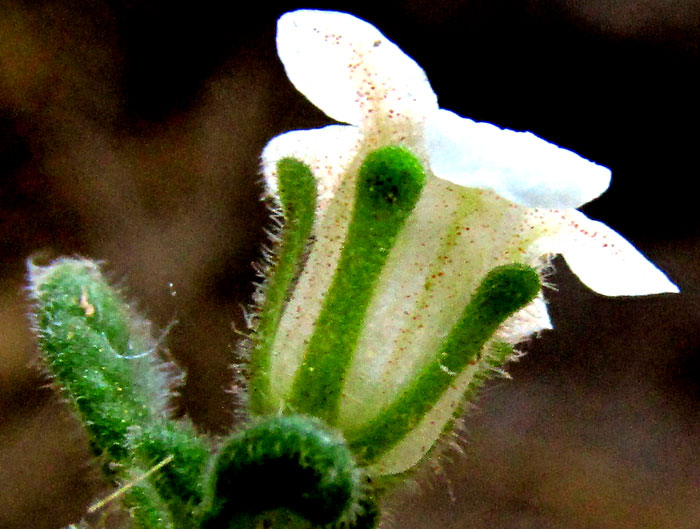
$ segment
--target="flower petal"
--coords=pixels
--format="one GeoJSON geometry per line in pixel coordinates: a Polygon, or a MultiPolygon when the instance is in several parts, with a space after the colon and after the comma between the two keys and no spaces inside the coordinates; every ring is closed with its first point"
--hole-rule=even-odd
{"type": "Polygon", "coordinates": [[[291,131],[273,138],[264,149],[262,155],[262,170],[268,190],[274,197],[277,192],[277,162],[284,158],[291,157],[303,162],[308,165],[318,182],[319,203],[328,200],[337,186],[348,164],[352,161],[361,141],[361,135],[357,127],[342,125],[332,125],[317,129],[291,131]]]}
{"type": "Polygon", "coordinates": [[[679,292],[678,287],[671,282],[664,273],[648,260],[630,243],[616,232],[604,224],[590,219],[577,210],[534,210],[529,213],[532,226],[547,226],[553,231],[538,240],[528,250],[541,255],[561,253],[569,266],[582,282],[594,291],[607,296],[629,296],[679,292]]]}
{"type": "Polygon", "coordinates": [[[277,44],[278,53],[289,78],[296,88],[314,104],[333,119],[358,126],[375,115],[391,115],[419,120],[437,109],[437,99],[422,69],[410,58],[369,23],[345,13],[329,11],[300,10],[284,14],[278,21],[277,44]]]}
{"type": "Polygon", "coordinates": [[[426,124],[426,142],[432,170],[436,176],[463,186],[491,189],[508,200],[527,207],[575,208],[592,200],[605,191],[609,185],[611,175],[608,169],[587,160],[572,152],[550,143],[528,132],[517,132],[499,128],[491,124],[475,122],[446,110],[442,110],[432,115],[426,124]]]}
{"type": "Polygon", "coordinates": [[[529,304],[514,314],[503,323],[497,331],[494,337],[499,340],[515,345],[544,330],[551,330],[553,327],[542,292],[540,291],[539,295],[529,304]]]}

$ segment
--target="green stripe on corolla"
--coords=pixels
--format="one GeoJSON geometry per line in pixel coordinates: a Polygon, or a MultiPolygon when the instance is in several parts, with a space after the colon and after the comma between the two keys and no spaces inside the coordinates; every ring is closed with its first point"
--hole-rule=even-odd
{"type": "Polygon", "coordinates": [[[317,195],[315,180],[309,168],[300,161],[291,158],[287,158],[280,161],[277,165],[279,197],[283,211],[284,219],[276,261],[268,273],[268,280],[264,287],[265,298],[259,314],[257,324],[253,338],[254,342],[250,357],[249,407],[252,413],[257,414],[270,413],[272,406],[269,395],[269,380],[270,358],[275,337],[286,299],[298,270],[313,227],[317,195]]]}
{"type": "Polygon", "coordinates": [[[406,219],[411,214],[425,184],[425,173],[419,160],[404,146],[387,146],[376,150],[369,154],[360,168],[353,216],[337,269],[300,368],[293,385],[288,404],[295,411],[321,417],[333,425],[345,373],[351,360],[373,291],[373,286],[406,219]]]}
{"type": "Polygon", "coordinates": [[[423,417],[435,404],[460,373],[471,363],[477,360],[479,353],[501,323],[518,310],[531,302],[540,290],[539,276],[535,270],[523,264],[511,264],[497,267],[490,271],[478,288],[459,321],[443,343],[433,361],[424,368],[395,402],[362,428],[345,434],[351,448],[365,463],[372,463],[402,440],[406,434],[418,425],[423,417]]]}

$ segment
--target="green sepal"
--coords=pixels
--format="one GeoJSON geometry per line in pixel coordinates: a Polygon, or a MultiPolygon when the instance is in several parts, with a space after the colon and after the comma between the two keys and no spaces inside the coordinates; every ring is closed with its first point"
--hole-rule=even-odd
{"type": "MultiPolygon", "coordinates": [[[[500,373],[501,375],[507,376],[501,368],[518,355],[511,344],[500,341],[494,341],[486,346],[479,360],[479,367],[469,384],[464,393],[462,402],[465,404],[476,401],[478,392],[487,381],[500,373]]],[[[464,410],[460,407],[455,413],[455,416],[461,416],[464,410]]]]}
{"type": "MultiPolygon", "coordinates": [[[[463,394],[461,404],[455,410],[452,419],[442,428],[441,440],[453,434],[456,422],[463,416],[467,407],[476,401],[478,393],[485,383],[499,373],[503,375],[502,367],[517,354],[511,344],[499,341],[494,341],[484,347],[481,357],[478,361],[479,366],[463,394]]],[[[410,479],[414,478],[416,471],[426,462],[438,457],[446,443],[438,441],[425,453],[420,462],[413,467],[403,472],[374,478],[378,489],[388,491],[395,489],[410,479]]]]}
{"type": "Polygon", "coordinates": [[[498,266],[489,272],[477,289],[462,315],[439,349],[433,360],[426,365],[393,403],[362,428],[346,433],[349,445],[358,458],[366,464],[375,461],[401,441],[407,433],[417,427],[423,417],[437,402],[458,375],[470,364],[478,362],[480,353],[501,323],[511,315],[534,299],[541,287],[538,273],[527,265],[517,264],[498,266]]]}
{"type": "Polygon", "coordinates": [[[334,425],[345,372],[350,364],[373,292],[373,286],[381,271],[401,229],[417,203],[425,183],[425,174],[419,159],[404,146],[387,146],[376,150],[369,154],[360,168],[353,214],[333,281],[325,299],[301,366],[296,376],[288,400],[289,409],[322,418],[334,425]]]}
{"type": "Polygon", "coordinates": [[[277,163],[278,185],[278,193],[284,219],[281,229],[274,263],[270,265],[266,272],[267,279],[260,290],[265,299],[260,306],[253,334],[249,365],[250,380],[248,385],[249,409],[254,414],[271,413],[274,407],[269,400],[269,363],[276,332],[289,292],[300,267],[301,261],[313,227],[317,195],[315,179],[307,165],[297,160],[290,158],[286,158],[277,163]]]}

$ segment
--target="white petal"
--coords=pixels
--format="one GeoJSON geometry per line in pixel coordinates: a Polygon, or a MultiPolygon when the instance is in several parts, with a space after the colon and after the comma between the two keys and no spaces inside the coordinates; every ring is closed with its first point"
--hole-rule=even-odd
{"type": "Polygon", "coordinates": [[[278,21],[277,44],[278,53],[290,80],[311,102],[335,120],[359,126],[372,115],[388,115],[390,109],[397,118],[401,115],[417,119],[437,110],[437,101],[424,72],[416,63],[370,24],[349,14],[330,11],[300,10],[284,14],[278,21]]]}
{"type": "Polygon", "coordinates": [[[541,254],[562,254],[573,272],[591,289],[606,296],[624,296],[679,292],[678,287],[671,282],[664,273],[642,255],[636,248],[620,235],[603,223],[589,219],[583,213],[573,210],[562,211],[552,210],[546,211],[536,210],[530,213],[533,227],[547,225],[552,231],[546,236],[538,239],[529,250],[541,254]],[[532,222],[535,217],[538,221],[532,222]]]}
{"type": "Polygon", "coordinates": [[[274,196],[277,192],[277,162],[286,157],[291,157],[303,162],[309,166],[318,183],[318,194],[321,201],[329,199],[344,173],[345,169],[353,159],[361,140],[360,132],[356,127],[341,125],[333,125],[317,129],[292,131],[273,138],[264,149],[262,155],[262,170],[268,190],[274,196]]]}
{"type": "Polygon", "coordinates": [[[542,330],[552,330],[553,328],[548,312],[547,305],[541,291],[530,305],[529,305],[523,309],[529,317],[528,320],[530,327],[525,328],[528,334],[533,334],[542,330]]]}
{"type": "Polygon", "coordinates": [[[528,132],[517,132],[499,128],[491,124],[475,122],[446,110],[441,110],[432,115],[426,124],[426,142],[432,170],[436,176],[466,187],[476,187],[490,189],[513,202],[528,207],[565,208],[575,208],[597,197],[608,188],[610,180],[610,170],[589,161],[572,152],[550,143],[528,132]]]}
{"type": "Polygon", "coordinates": [[[513,323],[517,325],[513,330],[514,333],[520,332],[521,336],[518,341],[526,338],[531,335],[539,332],[543,330],[549,330],[554,329],[548,313],[547,304],[541,291],[536,298],[529,304],[512,316],[513,323]]]}
{"type": "Polygon", "coordinates": [[[493,338],[515,345],[544,330],[551,330],[553,327],[542,292],[540,292],[537,297],[529,304],[508,318],[499,328],[493,338]]]}

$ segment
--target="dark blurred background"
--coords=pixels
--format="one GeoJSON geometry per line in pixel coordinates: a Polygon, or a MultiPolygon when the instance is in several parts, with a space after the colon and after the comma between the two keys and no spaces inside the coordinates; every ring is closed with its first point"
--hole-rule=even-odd
{"type": "Polygon", "coordinates": [[[243,327],[240,305],[249,301],[253,276],[250,262],[258,259],[268,218],[260,197],[258,155],[269,138],[286,130],[324,125],[330,121],[291,87],[277,59],[274,44],[275,20],[287,10],[308,6],[349,11],[373,23],[424,67],[443,106],[469,117],[518,130],[529,130],[613,169],[612,188],[583,211],[620,231],[682,287],[682,295],[616,299],[598,297],[577,282],[560,258],[548,298],[555,329],[525,347],[529,354],[509,370],[514,380],[492,382],[466,421],[461,450],[393,501],[388,528],[604,529],[696,529],[700,527],[699,407],[700,240],[697,202],[698,158],[700,3],[696,0],[484,0],[305,3],[286,2],[44,1],[2,0],[0,8],[0,529],[56,529],[80,518],[90,501],[106,491],[90,465],[85,436],[34,365],[36,353],[26,318],[25,261],[29,256],[81,255],[106,261],[105,268],[160,330],[177,320],[168,337],[169,348],[188,374],[176,410],[190,415],[202,431],[221,434],[234,425],[230,364],[235,361],[236,326],[243,327]]]}

